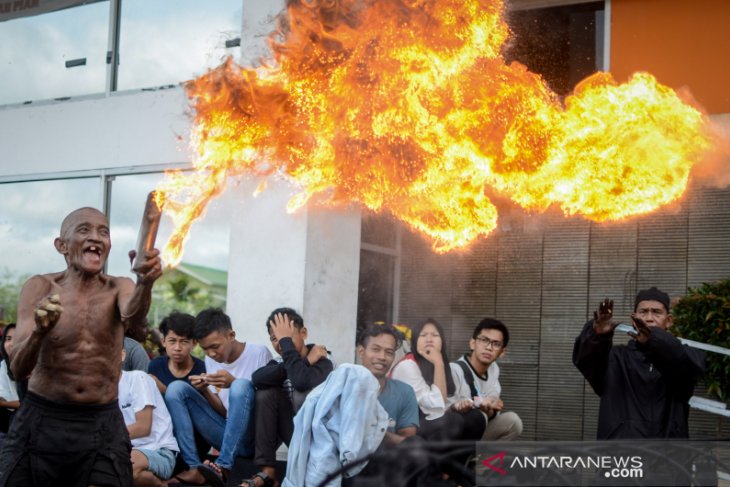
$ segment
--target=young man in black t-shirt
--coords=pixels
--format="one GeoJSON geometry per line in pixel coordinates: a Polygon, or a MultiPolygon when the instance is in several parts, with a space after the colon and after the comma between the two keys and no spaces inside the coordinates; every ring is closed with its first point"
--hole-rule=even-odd
{"type": "Polygon", "coordinates": [[[183,380],[188,381],[189,376],[204,374],[206,369],[203,361],[191,355],[192,350],[196,343],[193,333],[195,322],[195,317],[184,313],[174,312],[162,320],[159,329],[163,336],[163,344],[167,355],[158,357],[151,361],[148,368],[148,373],[154,378],[158,388],[164,397],[168,384],[176,380],[183,380]]]}

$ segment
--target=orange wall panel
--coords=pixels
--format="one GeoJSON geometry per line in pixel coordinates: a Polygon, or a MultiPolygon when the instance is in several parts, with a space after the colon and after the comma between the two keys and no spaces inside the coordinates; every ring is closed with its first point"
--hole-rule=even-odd
{"type": "Polygon", "coordinates": [[[618,81],[625,81],[635,71],[649,71],[662,83],[676,89],[687,87],[699,103],[710,113],[730,113],[730,0],[611,0],[610,70],[618,81]]]}

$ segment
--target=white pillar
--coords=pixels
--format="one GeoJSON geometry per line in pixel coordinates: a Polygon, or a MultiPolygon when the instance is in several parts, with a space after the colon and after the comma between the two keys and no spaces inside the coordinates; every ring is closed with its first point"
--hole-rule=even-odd
{"type": "Polygon", "coordinates": [[[267,189],[256,198],[251,196],[257,182],[246,181],[228,191],[237,191],[236,203],[231,224],[227,309],[240,340],[271,345],[264,323],[272,310],[284,306],[293,308],[301,314],[309,331],[309,341],[327,346],[337,363],[353,362],[355,353],[356,323],[360,250],[360,212],[356,210],[302,209],[293,214],[286,213],[286,205],[294,190],[287,182],[270,180],[267,189]]]}

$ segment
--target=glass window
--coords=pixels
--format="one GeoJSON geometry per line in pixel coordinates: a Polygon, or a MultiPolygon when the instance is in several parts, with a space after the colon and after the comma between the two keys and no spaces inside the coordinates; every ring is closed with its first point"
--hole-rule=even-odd
{"type": "Polygon", "coordinates": [[[358,299],[357,324],[358,332],[364,328],[376,322],[393,323],[393,303],[395,267],[396,257],[382,253],[360,250],[360,265],[358,299]]]}
{"type": "Polygon", "coordinates": [[[396,292],[395,275],[397,262],[399,225],[393,217],[386,213],[379,214],[363,209],[361,223],[361,243],[359,280],[357,322],[358,332],[364,328],[374,323],[381,322],[392,324],[394,319],[394,297],[396,292]]]}
{"type": "MultiPolygon", "coordinates": [[[[166,314],[175,309],[193,314],[208,306],[225,307],[230,233],[230,222],[234,200],[233,193],[226,192],[211,201],[204,216],[193,224],[186,242],[182,262],[174,269],[168,269],[155,285],[150,320],[155,327],[166,314]]],[[[110,220],[113,247],[108,266],[108,274],[133,278],[127,252],[135,248],[146,197],[165,176],[161,173],[120,176],[114,178],[111,185],[110,220]]],[[[161,250],[173,230],[171,220],[163,215],[157,238],[157,247],[161,250]]]]}
{"type": "Polygon", "coordinates": [[[15,320],[18,294],[21,285],[30,275],[56,272],[65,269],[63,257],[56,252],[53,243],[59,233],[62,220],[69,212],[84,206],[98,207],[101,200],[100,189],[100,180],[96,177],[83,179],[57,180],[0,184],[0,233],[3,237],[0,241],[0,253],[3,257],[0,267],[0,315],[0,320],[15,320]]]}
{"type": "MultiPolygon", "coordinates": [[[[147,195],[165,176],[161,173],[120,176],[114,177],[111,187],[110,220],[114,251],[109,261],[108,272],[113,275],[126,275],[131,272],[127,253],[135,247],[143,210],[147,195]]],[[[209,266],[216,269],[226,269],[228,265],[230,222],[233,200],[227,191],[211,201],[204,216],[193,224],[185,248],[183,262],[209,266]]],[[[157,246],[161,247],[167,240],[172,231],[172,222],[163,215],[157,239],[157,246]]]]}
{"type": "Polygon", "coordinates": [[[204,2],[197,0],[123,0],[121,17],[118,86],[120,90],[176,84],[203,74],[208,69],[219,65],[228,54],[238,56],[242,22],[242,0],[208,0],[204,2]]]}
{"type": "Polygon", "coordinates": [[[0,71],[2,75],[2,87],[0,91],[0,104],[18,103],[33,100],[50,99],[105,91],[106,75],[106,55],[108,42],[109,2],[104,1],[35,16],[0,22],[0,71]]]}
{"type": "Polygon", "coordinates": [[[391,249],[395,249],[396,245],[397,223],[393,217],[386,214],[378,214],[363,210],[362,214],[361,233],[361,238],[362,242],[379,246],[391,249]]]}
{"type": "Polygon", "coordinates": [[[544,8],[508,11],[507,20],[514,35],[505,52],[507,62],[516,60],[527,66],[531,71],[541,74],[552,90],[561,95],[567,95],[578,82],[603,67],[603,40],[604,1],[544,8]]]}

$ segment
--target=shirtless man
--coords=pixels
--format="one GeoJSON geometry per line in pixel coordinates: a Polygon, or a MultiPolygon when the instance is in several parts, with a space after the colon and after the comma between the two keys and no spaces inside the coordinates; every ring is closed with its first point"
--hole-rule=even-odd
{"type": "Polygon", "coordinates": [[[104,214],[93,208],[81,208],[70,213],[62,223],[59,237],[54,240],[55,249],[64,256],[67,266],[65,271],[31,277],[24,285],[19,298],[17,326],[11,364],[12,373],[19,379],[30,377],[29,390],[18,412],[0,456],[0,486],[52,485],[85,486],[131,486],[130,441],[117,402],[120,369],[119,364],[125,328],[145,316],[149,308],[153,283],[162,273],[159,251],[155,249],[146,254],[144,263],[138,268],[136,285],[130,278],[112,277],[102,272],[111,248],[109,224],[104,214]]]}

